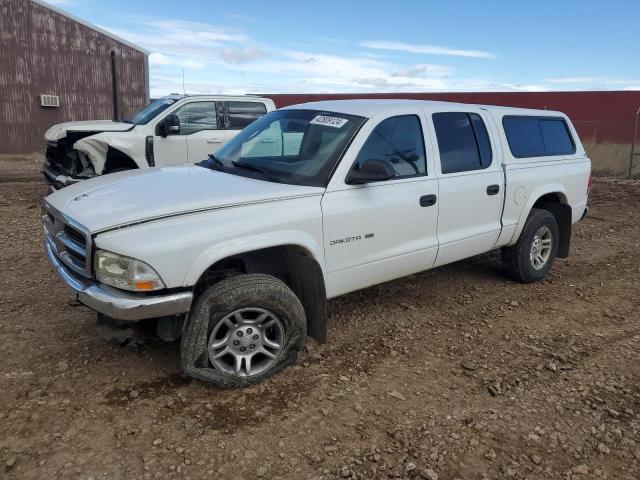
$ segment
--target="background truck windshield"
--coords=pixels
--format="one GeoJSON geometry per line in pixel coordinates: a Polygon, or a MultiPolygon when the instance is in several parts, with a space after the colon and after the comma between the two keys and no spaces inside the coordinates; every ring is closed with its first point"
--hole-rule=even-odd
{"type": "Polygon", "coordinates": [[[157,100],[151,103],[131,117],[127,122],[137,125],[142,125],[147,123],[169,107],[171,105],[177,101],[177,99],[168,97],[157,100]]]}
{"type": "Polygon", "coordinates": [[[215,157],[227,172],[242,174],[246,172],[258,173],[266,180],[292,184],[316,186],[326,186],[334,166],[346,147],[365,119],[357,116],[313,110],[281,110],[270,113],[254,122],[238,134],[228,143],[216,152],[215,157]]]}

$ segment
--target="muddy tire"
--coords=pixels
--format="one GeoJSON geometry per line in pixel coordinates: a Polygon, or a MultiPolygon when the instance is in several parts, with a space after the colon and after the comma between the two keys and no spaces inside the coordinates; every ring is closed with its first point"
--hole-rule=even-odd
{"type": "Polygon", "coordinates": [[[244,274],[227,278],[210,287],[199,296],[192,308],[186,323],[181,342],[181,362],[183,371],[189,376],[220,387],[233,388],[255,384],[275,374],[294,362],[303,346],[306,333],[306,319],[304,310],[299,300],[287,285],[275,277],[261,274],[244,274]]]}
{"type": "Polygon", "coordinates": [[[524,283],[533,283],[541,280],[545,277],[555,260],[558,248],[559,230],[557,222],[553,214],[546,210],[538,209],[532,209],[516,244],[502,249],[502,256],[503,264],[509,275],[518,281],[524,283]]]}

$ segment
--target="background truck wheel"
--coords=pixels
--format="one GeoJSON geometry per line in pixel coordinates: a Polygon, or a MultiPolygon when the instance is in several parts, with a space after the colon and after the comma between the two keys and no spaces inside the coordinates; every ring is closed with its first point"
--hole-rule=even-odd
{"type": "Polygon", "coordinates": [[[303,346],[306,333],[306,319],[304,310],[299,300],[286,284],[272,276],[260,274],[244,274],[225,279],[204,291],[199,297],[192,308],[187,321],[181,344],[181,361],[183,370],[187,375],[221,387],[238,387],[257,383],[273,375],[294,362],[303,346]]]}
{"type": "Polygon", "coordinates": [[[556,219],[549,211],[540,209],[532,209],[519,238],[517,244],[502,249],[502,255],[503,263],[508,272],[517,280],[523,283],[533,283],[543,279],[553,264],[556,257],[558,247],[559,231],[556,219]]]}

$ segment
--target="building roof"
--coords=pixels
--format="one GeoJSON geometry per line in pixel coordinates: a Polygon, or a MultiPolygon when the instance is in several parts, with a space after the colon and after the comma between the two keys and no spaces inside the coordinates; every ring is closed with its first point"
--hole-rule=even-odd
{"type": "Polygon", "coordinates": [[[99,27],[69,13],[57,7],[40,0],[31,0],[32,2],[70,19],[100,33],[111,38],[116,41],[141,52],[149,56],[149,51],[104,29],[99,27]]]}
{"type": "Polygon", "coordinates": [[[303,109],[320,110],[339,113],[355,115],[370,118],[377,114],[384,112],[388,113],[397,110],[409,108],[439,108],[446,109],[451,107],[468,108],[472,106],[483,108],[489,110],[499,111],[502,113],[523,113],[535,114],[542,113],[547,115],[560,113],[546,110],[540,110],[526,109],[511,107],[504,107],[489,105],[477,105],[442,101],[422,100],[400,99],[347,99],[345,100],[332,100],[312,102],[286,106],[285,109],[303,109]]]}

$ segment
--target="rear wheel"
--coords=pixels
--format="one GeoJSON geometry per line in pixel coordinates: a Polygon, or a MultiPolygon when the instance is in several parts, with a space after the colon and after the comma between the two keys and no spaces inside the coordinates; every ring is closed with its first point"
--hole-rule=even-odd
{"type": "Polygon", "coordinates": [[[559,232],[557,222],[553,214],[546,210],[538,209],[532,209],[519,238],[515,245],[503,248],[502,253],[503,263],[508,272],[517,280],[524,283],[532,283],[543,279],[553,264],[557,255],[559,232]]]}
{"type": "Polygon", "coordinates": [[[304,310],[296,295],[281,281],[271,275],[249,274],[231,277],[221,281],[202,293],[191,310],[182,339],[181,350],[182,367],[185,373],[195,378],[223,387],[236,387],[258,383],[283,369],[295,361],[306,337],[306,320],[304,310]]]}

